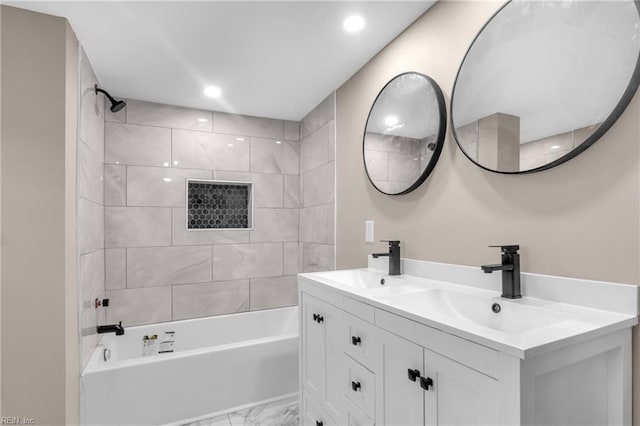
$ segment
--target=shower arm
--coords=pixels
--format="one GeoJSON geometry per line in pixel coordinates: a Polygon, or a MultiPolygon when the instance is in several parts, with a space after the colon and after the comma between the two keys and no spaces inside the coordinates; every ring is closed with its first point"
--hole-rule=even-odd
{"type": "Polygon", "coordinates": [[[116,102],[117,102],[109,93],[104,90],[99,88],[97,84],[94,85],[96,95],[99,93],[103,93],[109,100],[112,104],[116,102]]]}

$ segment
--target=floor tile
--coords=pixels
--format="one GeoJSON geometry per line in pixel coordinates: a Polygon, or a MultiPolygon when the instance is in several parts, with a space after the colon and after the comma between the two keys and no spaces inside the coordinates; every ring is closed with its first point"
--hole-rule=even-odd
{"type": "Polygon", "coordinates": [[[203,420],[196,422],[186,424],[182,426],[297,426],[299,423],[299,418],[298,397],[296,396],[243,410],[230,413],[226,415],[203,420]]]}
{"type": "Polygon", "coordinates": [[[299,414],[298,409],[298,398],[294,397],[272,403],[259,406],[253,408],[232,413],[229,416],[232,426],[293,426],[298,425],[299,414]]]}
{"type": "Polygon", "coordinates": [[[228,415],[225,415],[207,419],[196,422],[183,425],[184,426],[230,426],[230,423],[228,415]]]}

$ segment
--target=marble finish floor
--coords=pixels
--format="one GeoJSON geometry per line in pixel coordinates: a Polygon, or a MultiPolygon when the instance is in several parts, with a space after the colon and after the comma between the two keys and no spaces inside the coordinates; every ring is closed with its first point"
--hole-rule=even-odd
{"type": "Polygon", "coordinates": [[[299,423],[299,416],[298,397],[296,396],[247,409],[234,412],[224,415],[202,420],[197,422],[184,424],[183,426],[297,426],[299,423]]]}

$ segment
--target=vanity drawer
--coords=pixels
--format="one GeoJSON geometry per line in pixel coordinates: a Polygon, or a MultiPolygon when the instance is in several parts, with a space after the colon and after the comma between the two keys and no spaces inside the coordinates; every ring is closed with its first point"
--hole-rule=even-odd
{"type": "Polygon", "coordinates": [[[337,424],[327,415],[313,399],[313,398],[305,393],[303,400],[303,413],[301,413],[301,425],[306,426],[329,426],[337,424]]]}
{"type": "Polygon", "coordinates": [[[371,323],[375,322],[374,321],[375,315],[375,308],[372,306],[353,299],[350,297],[346,296],[341,299],[340,308],[349,313],[371,323]]]}
{"type": "Polygon", "coordinates": [[[346,313],[344,317],[345,323],[345,336],[347,340],[345,343],[345,352],[354,359],[369,369],[374,369],[375,334],[375,329],[373,325],[354,316],[346,313]]]}
{"type": "Polygon", "coordinates": [[[375,377],[373,373],[361,365],[350,357],[345,354],[345,367],[346,371],[345,390],[345,394],[348,399],[369,418],[373,419],[375,411],[375,377]]]}
{"type": "Polygon", "coordinates": [[[374,422],[362,413],[362,411],[353,404],[349,399],[345,397],[344,403],[344,407],[346,419],[345,424],[348,426],[374,426],[374,422]]]}
{"type": "Polygon", "coordinates": [[[376,309],[375,316],[376,325],[381,328],[447,357],[494,378],[498,377],[498,351],[436,329],[380,309],[376,309]]]}

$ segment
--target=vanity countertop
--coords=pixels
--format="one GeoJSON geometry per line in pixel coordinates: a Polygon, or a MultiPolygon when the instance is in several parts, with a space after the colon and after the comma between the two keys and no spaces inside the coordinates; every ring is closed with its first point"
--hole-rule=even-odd
{"type": "Polygon", "coordinates": [[[501,297],[494,278],[488,280],[480,275],[473,285],[459,283],[476,275],[470,267],[403,260],[404,270],[414,271],[422,276],[407,275],[390,276],[378,269],[370,268],[299,274],[300,279],[331,288],[343,295],[375,307],[522,359],[637,325],[638,288],[634,285],[585,281],[581,287],[585,293],[576,298],[578,304],[568,303],[566,299],[571,300],[571,290],[583,280],[527,274],[523,274],[523,299],[506,299],[501,297]],[[448,269],[458,282],[451,282],[439,279],[443,269],[448,269]],[[529,289],[532,294],[548,294],[551,299],[527,296],[529,289]],[[608,300],[612,298],[624,298],[624,300],[608,300]]]}

